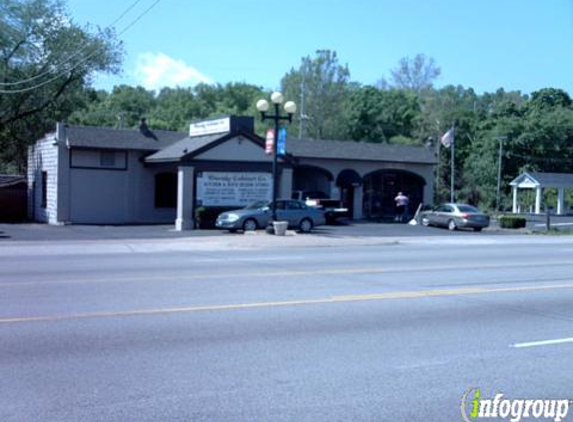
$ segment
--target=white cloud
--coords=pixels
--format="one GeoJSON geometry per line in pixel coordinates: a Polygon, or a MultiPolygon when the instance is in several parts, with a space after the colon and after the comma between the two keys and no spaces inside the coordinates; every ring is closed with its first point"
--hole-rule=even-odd
{"type": "Polygon", "coordinates": [[[162,53],[143,53],[138,56],[136,66],[135,72],[134,72],[137,83],[143,86],[147,89],[153,90],[168,87],[195,85],[202,82],[207,83],[212,83],[211,79],[201,73],[193,67],[187,65],[184,61],[174,59],[162,53]]]}

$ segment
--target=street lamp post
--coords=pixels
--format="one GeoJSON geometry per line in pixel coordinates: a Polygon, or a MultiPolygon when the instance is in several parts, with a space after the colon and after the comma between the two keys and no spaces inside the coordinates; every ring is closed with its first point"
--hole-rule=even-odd
{"type": "Polygon", "coordinates": [[[284,109],[288,115],[280,115],[280,106],[284,100],[283,95],[279,92],[273,92],[271,96],[271,101],[274,106],[275,115],[267,114],[269,107],[268,101],[264,99],[259,100],[256,105],[257,109],[261,114],[262,121],[269,120],[274,121],[274,140],[273,151],[272,174],[272,201],[271,205],[272,215],[272,222],[277,221],[276,209],[277,183],[277,145],[280,121],[285,121],[292,122],[293,115],[296,111],[296,104],[292,101],[285,102],[284,109]]]}

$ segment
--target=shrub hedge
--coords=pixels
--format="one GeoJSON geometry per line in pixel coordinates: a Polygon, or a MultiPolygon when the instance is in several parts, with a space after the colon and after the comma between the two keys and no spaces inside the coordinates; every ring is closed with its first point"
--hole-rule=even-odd
{"type": "Polygon", "coordinates": [[[513,229],[524,228],[526,225],[526,218],[512,215],[503,215],[498,217],[498,221],[501,228],[513,229]]]}
{"type": "Polygon", "coordinates": [[[233,209],[237,209],[237,207],[228,207],[216,206],[206,207],[200,206],[195,211],[195,220],[196,224],[199,229],[211,229],[215,228],[215,223],[218,215],[222,213],[233,209]]]}

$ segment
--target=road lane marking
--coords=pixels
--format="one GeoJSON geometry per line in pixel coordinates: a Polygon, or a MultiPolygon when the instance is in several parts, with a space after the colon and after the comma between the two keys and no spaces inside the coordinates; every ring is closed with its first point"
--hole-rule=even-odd
{"type": "Polygon", "coordinates": [[[90,312],[66,315],[9,317],[0,318],[0,325],[5,324],[40,322],[53,322],[84,319],[113,318],[160,315],[179,314],[184,313],[246,310],[250,309],[325,304],[406,299],[413,299],[481,294],[542,291],[546,290],[573,289],[573,283],[537,286],[522,286],[491,288],[482,288],[476,287],[468,288],[410,291],[393,291],[375,294],[353,295],[335,296],[324,298],[295,300],[291,301],[277,301],[236,304],[210,305],[121,311],[90,312]]]}
{"type": "MultiPolygon", "coordinates": [[[[474,265],[458,264],[418,266],[414,268],[410,266],[382,267],[321,269],[303,270],[259,271],[243,271],[233,274],[233,277],[239,276],[244,277],[262,277],[266,278],[279,277],[308,276],[337,275],[382,274],[405,273],[403,272],[414,273],[433,271],[464,270],[481,270],[511,268],[521,268],[546,266],[573,266],[573,260],[561,260],[538,262],[524,262],[474,265]]],[[[228,273],[220,274],[209,273],[198,273],[181,276],[167,276],[163,275],[159,278],[152,279],[145,275],[126,277],[73,280],[44,280],[20,282],[0,282],[0,288],[9,288],[40,285],[105,283],[126,282],[185,281],[216,279],[227,279],[231,277],[228,273]]]]}
{"type": "Polygon", "coordinates": [[[563,339],[558,339],[539,341],[529,342],[523,343],[519,343],[512,345],[512,347],[517,348],[523,348],[534,347],[559,344],[568,343],[569,343],[573,342],[573,338],[561,338],[563,339]]]}

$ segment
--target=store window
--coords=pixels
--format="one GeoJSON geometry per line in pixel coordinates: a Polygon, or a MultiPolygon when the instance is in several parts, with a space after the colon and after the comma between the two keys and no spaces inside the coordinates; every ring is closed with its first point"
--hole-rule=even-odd
{"type": "Polygon", "coordinates": [[[47,171],[42,171],[41,174],[41,207],[46,209],[47,205],[47,185],[48,175],[47,171]]]}
{"type": "Polygon", "coordinates": [[[163,172],[165,173],[160,173],[155,176],[155,208],[176,208],[177,204],[177,173],[173,172],[163,172]]]}

